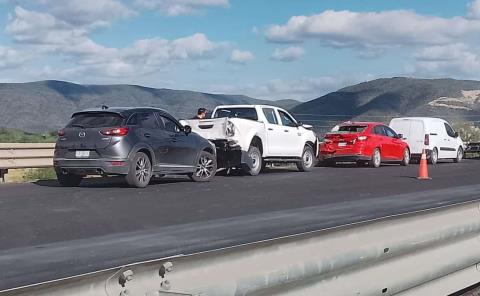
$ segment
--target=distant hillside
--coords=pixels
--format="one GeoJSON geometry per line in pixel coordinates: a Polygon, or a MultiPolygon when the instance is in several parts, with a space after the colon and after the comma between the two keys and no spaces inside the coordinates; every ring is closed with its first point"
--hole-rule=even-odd
{"type": "Polygon", "coordinates": [[[453,121],[467,121],[473,118],[480,118],[480,81],[471,81],[448,79],[420,79],[396,77],[387,79],[379,79],[347,87],[294,107],[291,111],[304,121],[319,126],[333,126],[333,122],[353,119],[387,121],[390,117],[401,116],[421,116],[444,117],[453,121]]]}
{"type": "Polygon", "coordinates": [[[299,103],[293,100],[267,101],[254,99],[246,96],[236,95],[211,94],[182,90],[159,89],[130,85],[81,85],[59,81],[42,81],[27,83],[6,83],[0,84],[0,127],[18,129],[31,132],[47,132],[63,127],[73,112],[88,108],[98,107],[102,105],[113,106],[151,106],[163,108],[167,110],[177,117],[184,118],[193,116],[199,107],[205,107],[211,109],[218,105],[225,104],[271,104],[289,109],[299,103]]]}

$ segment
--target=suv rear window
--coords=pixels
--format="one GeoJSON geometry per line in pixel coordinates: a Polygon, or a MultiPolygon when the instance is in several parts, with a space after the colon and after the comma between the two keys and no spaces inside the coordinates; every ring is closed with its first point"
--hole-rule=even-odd
{"type": "Polygon", "coordinates": [[[346,125],[342,126],[339,126],[337,130],[334,132],[341,133],[359,133],[363,132],[366,128],[368,126],[360,125],[346,125]]]}
{"type": "Polygon", "coordinates": [[[70,121],[67,126],[68,127],[94,128],[113,127],[122,125],[124,121],[124,118],[117,114],[113,113],[82,113],[78,114],[75,114],[70,121]]]}
{"type": "Polygon", "coordinates": [[[253,120],[257,121],[258,120],[258,116],[255,108],[222,108],[216,110],[214,115],[213,118],[221,118],[225,117],[232,118],[240,118],[253,120]]]}

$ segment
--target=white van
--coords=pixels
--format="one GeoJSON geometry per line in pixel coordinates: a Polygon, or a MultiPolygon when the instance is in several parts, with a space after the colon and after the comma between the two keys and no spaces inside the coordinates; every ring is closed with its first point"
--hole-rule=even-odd
{"type": "Polygon", "coordinates": [[[426,149],[427,156],[431,164],[435,164],[440,159],[453,159],[454,162],[459,162],[462,160],[464,151],[464,144],[462,140],[447,121],[438,118],[418,117],[410,117],[406,118],[395,118],[391,120],[389,126],[401,136],[409,145],[412,160],[421,158],[422,149],[426,149]]]}

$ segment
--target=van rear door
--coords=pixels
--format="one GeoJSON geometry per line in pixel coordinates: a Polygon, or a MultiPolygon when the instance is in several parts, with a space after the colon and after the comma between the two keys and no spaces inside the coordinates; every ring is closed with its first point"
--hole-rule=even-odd
{"type": "Polygon", "coordinates": [[[422,120],[413,119],[405,118],[396,118],[391,121],[389,126],[398,134],[402,134],[404,139],[408,144],[412,154],[420,154],[425,147],[424,142],[426,133],[424,124],[422,120]]]}

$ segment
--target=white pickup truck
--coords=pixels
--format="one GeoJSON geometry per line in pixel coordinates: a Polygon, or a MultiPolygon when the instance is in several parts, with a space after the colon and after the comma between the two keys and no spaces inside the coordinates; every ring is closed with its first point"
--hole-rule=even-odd
{"type": "Polygon", "coordinates": [[[288,112],[280,108],[266,105],[226,105],[215,107],[211,119],[199,119],[183,120],[182,124],[189,125],[194,132],[215,143],[216,147],[219,167],[232,168],[241,168],[250,175],[257,175],[267,163],[295,163],[300,171],[309,171],[315,166],[318,152],[318,139],[311,126],[305,125],[296,121],[288,112]]]}

